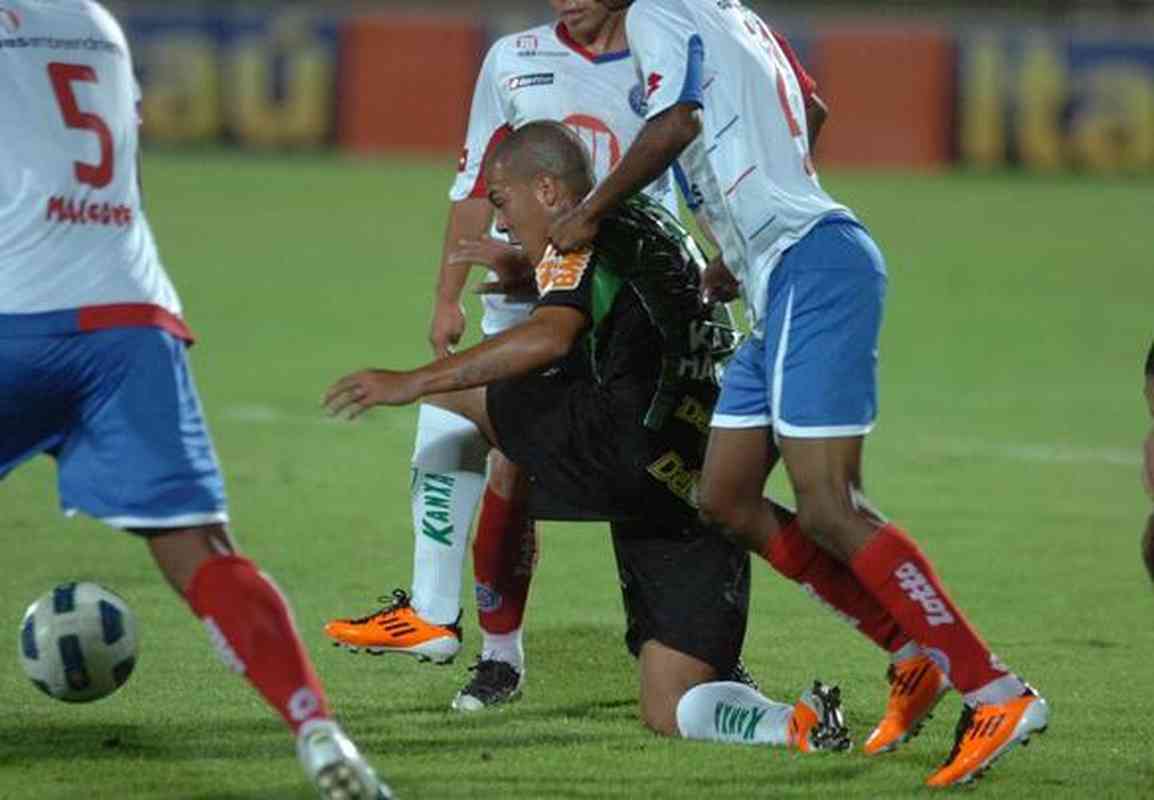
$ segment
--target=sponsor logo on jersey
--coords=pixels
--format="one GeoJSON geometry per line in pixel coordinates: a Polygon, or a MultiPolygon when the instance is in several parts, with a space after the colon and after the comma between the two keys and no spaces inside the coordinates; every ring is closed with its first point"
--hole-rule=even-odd
{"type": "Polygon", "coordinates": [[[525,51],[535,51],[539,49],[539,38],[534,34],[524,34],[517,37],[515,41],[515,49],[525,51]]]}
{"type": "Polygon", "coordinates": [[[552,85],[555,79],[554,73],[531,73],[512,77],[507,80],[507,87],[509,91],[515,91],[519,89],[535,86],[552,85]]]}
{"type": "Polygon", "coordinates": [[[71,198],[59,195],[48,198],[45,214],[45,221],[61,224],[96,225],[108,227],[126,227],[132,224],[134,219],[134,210],[130,205],[95,202],[84,198],[71,198]]]}
{"type": "Polygon", "coordinates": [[[899,585],[909,598],[922,606],[926,614],[927,621],[931,627],[957,622],[943,600],[938,596],[937,592],[917,566],[911,562],[905,562],[894,573],[899,580],[899,585]]]}
{"type": "Polygon", "coordinates": [[[664,79],[664,76],[656,72],[648,74],[647,83],[646,99],[647,99],[657,92],[660,88],[664,79]]]}
{"type": "Polygon", "coordinates": [[[21,16],[16,12],[9,9],[0,7],[0,26],[10,33],[15,33],[21,28],[21,16]]]}
{"type": "Polygon", "coordinates": [[[680,455],[672,451],[668,451],[647,467],[647,472],[656,480],[667,488],[676,496],[693,508],[698,508],[697,488],[700,478],[700,470],[691,469],[680,455]]]}
{"type": "Polygon", "coordinates": [[[558,253],[550,246],[547,250],[545,256],[537,267],[535,273],[539,294],[543,296],[553,291],[568,291],[578,287],[591,261],[593,252],[591,247],[563,255],[558,253]]]}
{"type": "Polygon", "coordinates": [[[629,102],[632,109],[637,115],[643,118],[646,117],[648,110],[648,100],[645,88],[641,83],[637,83],[630,91],[629,96],[629,102]]]}

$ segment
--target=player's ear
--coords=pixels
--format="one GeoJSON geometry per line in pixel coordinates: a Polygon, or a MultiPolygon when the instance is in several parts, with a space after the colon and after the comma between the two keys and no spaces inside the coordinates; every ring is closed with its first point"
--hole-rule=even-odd
{"type": "Polygon", "coordinates": [[[554,176],[544,173],[537,176],[534,180],[534,193],[539,203],[544,207],[548,209],[552,209],[556,207],[560,198],[560,184],[554,176]]]}

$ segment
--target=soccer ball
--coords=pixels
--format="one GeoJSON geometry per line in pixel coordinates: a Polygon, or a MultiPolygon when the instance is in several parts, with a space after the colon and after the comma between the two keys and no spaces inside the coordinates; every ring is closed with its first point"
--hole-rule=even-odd
{"type": "Polygon", "coordinates": [[[120,597],[98,584],[89,582],[72,582],[59,585],[32,604],[25,613],[19,633],[19,652],[23,668],[31,682],[47,695],[66,702],[88,702],[108,696],[126,682],[134,669],[137,643],[135,618],[131,610],[120,597]]]}

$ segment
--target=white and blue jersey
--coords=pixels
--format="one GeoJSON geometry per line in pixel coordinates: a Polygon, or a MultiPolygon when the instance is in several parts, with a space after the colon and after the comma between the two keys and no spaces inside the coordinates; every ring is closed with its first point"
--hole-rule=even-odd
{"type": "Polygon", "coordinates": [[[886,280],[882,256],[850,210],[822,190],[810,152],[805,110],[807,86],[779,39],[758,15],[735,0],[638,0],[630,8],[626,22],[628,40],[647,94],[650,119],[681,103],[701,108],[703,132],[679,157],[678,180],[719,243],[727,265],[739,281],[754,333],[728,367],[713,424],[721,429],[772,426],[778,436],[811,437],[862,435],[873,426],[877,407],[876,360],[886,280]]]}
{"type": "Polygon", "coordinates": [[[0,332],[0,478],[36,454],[47,453],[58,459],[61,502],[66,510],[83,512],[119,527],[149,529],[186,527],[227,520],[223,483],[184,355],[192,336],[182,317],[179,299],[162,265],[141,204],[137,164],[139,99],[127,42],[118,24],[100,4],[83,0],[0,0],[0,142],[0,332]]]}

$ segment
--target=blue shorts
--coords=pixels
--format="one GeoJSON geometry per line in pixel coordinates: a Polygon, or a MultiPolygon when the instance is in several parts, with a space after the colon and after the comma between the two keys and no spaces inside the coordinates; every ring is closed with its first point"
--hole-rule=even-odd
{"type": "Polygon", "coordinates": [[[722,390],[712,422],[713,427],[731,429],[773,427],[776,437],[823,438],[864,435],[872,429],[877,413],[877,357],[887,280],[884,258],[866,230],[857,222],[837,214],[819,224],[783,254],[767,285],[768,300],[760,334],[747,339],[725,369],[722,390]]]}
{"type": "Polygon", "coordinates": [[[66,513],[82,512],[115,527],[138,529],[176,528],[227,522],[227,508],[222,477],[185,356],[186,345],[172,334],[156,328],[119,328],[72,335],[0,337],[0,478],[31,457],[47,452],[58,461],[60,501],[66,513]]]}

